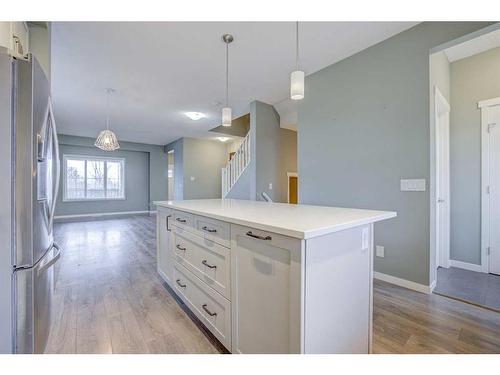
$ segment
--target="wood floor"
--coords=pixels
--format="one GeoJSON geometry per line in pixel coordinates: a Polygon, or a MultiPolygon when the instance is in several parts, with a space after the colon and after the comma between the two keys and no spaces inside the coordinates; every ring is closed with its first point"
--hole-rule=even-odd
{"type": "MultiPolygon", "coordinates": [[[[64,249],[63,255],[56,269],[55,319],[46,352],[51,353],[217,353],[225,351],[221,346],[182,305],[165,286],[157,276],[155,263],[156,253],[155,217],[136,216],[127,218],[86,222],[58,223],[55,227],[56,240],[64,249]]],[[[500,314],[436,295],[429,296],[381,282],[376,282],[374,294],[374,334],[373,353],[500,353],[500,314]]]]}

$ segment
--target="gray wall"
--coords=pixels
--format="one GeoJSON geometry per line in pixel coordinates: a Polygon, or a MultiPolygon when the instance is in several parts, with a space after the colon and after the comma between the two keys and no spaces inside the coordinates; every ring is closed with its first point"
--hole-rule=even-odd
{"type": "Polygon", "coordinates": [[[60,151],[61,165],[63,165],[63,155],[77,155],[125,158],[125,199],[121,200],[89,201],[63,201],[63,183],[62,178],[56,208],[56,216],[67,215],[135,211],[145,211],[149,210],[149,154],[141,151],[125,151],[119,150],[111,152],[107,152],[94,147],[88,147],[68,145],[61,144],[60,151]]]}
{"type": "Polygon", "coordinates": [[[215,140],[189,138],[185,137],[175,141],[165,146],[166,151],[174,150],[174,178],[175,200],[190,199],[198,199],[221,198],[221,168],[227,164],[228,156],[226,144],[215,140]],[[191,177],[194,177],[194,181],[191,181],[191,177]]]}
{"type": "Polygon", "coordinates": [[[182,200],[184,195],[183,192],[184,187],[183,180],[183,137],[165,146],[167,152],[174,150],[174,198],[177,200],[182,200]]]}
{"type": "Polygon", "coordinates": [[[126,200],[91,202],[62,202],[62,182],[55,212],[57,216],[66,215],[113,212],[154,210],[153,201],[158,200],[166,200],[168,185],[167,175],[168,171],[167,156],[162,146],[127,142],[120,142],[120,149],[112,152],[107,152],[97,149],[94,145],[95,139],[91,138],[63,135],[59,135],[60,153],[62,158],[64,153],[115,157],[124,157],[126,161],[126,200]]]}
{"type": "Polygon", "coordinates": [[[451,64],[451,98],[450,129],[450,184],[451,206],[451,259],[477,264],[481,263],[480,237],[481,223],[481,112],[477,106],[479,101],[500,96],[500,48],[496,48],[477,55],[457,61],[451,64]]]}
{"type": "Polygon", "coordinates": [[[250,114],[256,118],[256,151],[255,155],[256,165],[256,200],[262,200],[261,193],[265,191],[271,198],[275,202],[287,202],[287,171],[296,172],[296,132],[286,129],[280,128],[280,118],[273,106],[268,104],[256,101],[255,104],[255,111],[250,114]],[[268,189],[271,182],[274,189],[268,189]]]}
{"type": "Polygon", "coordinates": [[[297,132],[280,128],[280,118],[273,106],[259,101],[253,101],[250,106],[250,131],[251,153],[251,162],[230,192],[227,198],[258,200],[263,200],[261,193],[266,192],[274,202],[287,202],[287,172],[297,172],[297,132]],[[271,182],[274,189],[268,189],[271,182]]]}
{"type": "Polygon", "coordinates": [[[184,188],[183,199],[198,199],[221,198],[222,187],[221,186],[221,170],[227,163],[228,157],[226,145],[221,141],[189,138],[184,138],[183,147],[183,168],[184,188]],[[190,181],[193,176],[195,181],[190,181]]]}
{"type": "Polygon", "coordinates": [[[298,147],[299,197],[301,203],[393,210],[398,211],[398,217],[375,225],[375,244],[385,246],[385,258],[375,258],[375,270],[384,273],[426,285],[430,284],[429,265],[429,192],[400,192],[399,185],[400,178],[424,178],[429,181],[430,158],[429,117],[429,49],[488,25],[487,23],[441,22],[421,24],[311,75],[306,78],[306,95],[299,110],[298,147]]]}

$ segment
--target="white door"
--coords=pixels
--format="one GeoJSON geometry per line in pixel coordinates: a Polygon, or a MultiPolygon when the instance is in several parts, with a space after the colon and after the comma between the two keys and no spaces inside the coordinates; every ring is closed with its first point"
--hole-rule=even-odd
{"type": "Polygon", "coordinates": [[[500,274],[500,105],[488,107],[488,121],[487,128],[489,140],[489,199],[489,210],[490,214],[489,227],[489,245],[490,249],[489,268],[489,273],[500,274]]]}
{"type": "Polygon", "coordinates": [[[450,180],[449,131],[449,120],[450,106],[436,87],[435,105],[436,147],[436,266],[449,268],[450,240],[450,196],[449,192],[450,180]]]}

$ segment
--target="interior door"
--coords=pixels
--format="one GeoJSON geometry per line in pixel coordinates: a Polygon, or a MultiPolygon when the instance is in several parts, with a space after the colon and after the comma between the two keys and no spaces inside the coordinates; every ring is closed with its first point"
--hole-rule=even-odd
{"type": "Polygon", "coordinates": [[[449,138],[449,113],[450,109],[449,105],[441,94],[437,94],[436,97],[436,189],[436,267],[449,267],[450,241],[450,171],[449,138]]]}
{"type": "Polygon", "coordinates": [[[489,130],[489,165],[490,187],[489,202],[490,218],[489,222],[490,244],[489,273],[500,274],[500,106],[489,107],[489,130]]]}

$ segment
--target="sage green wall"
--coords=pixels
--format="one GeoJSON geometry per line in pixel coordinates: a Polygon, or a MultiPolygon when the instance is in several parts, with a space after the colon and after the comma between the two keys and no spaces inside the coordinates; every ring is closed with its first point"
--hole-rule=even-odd
{"type": "Polygon", "coordinates": [[[95,139],[91,138],[66,135],[59,135],[59,142],[61,149],[61,159],[65,152],[69,153],[102,156],[114,156],[129,158],[132,164],[126,166],[126,186],[130,183],[135,184],[127,194],[131,193],[130,200],[119,204],[120,201],[106,201],[94,203],[88,202],[76,202],[68,203],[62,202],[62,182],[56,207],[56,215],[65,215],[146,210],[155,210],[152,202],[158,200],[167,200],[167,177],[168,173],[167,156],[162,146],[128,142],[120,142],[120,149],[113,152],[107,152],[97,149],[94,145],[95,139]],[[146,195],[145,204],[138,204],[143,201],[146,195]],[[137,200],[132,200],[134,194],[137,200]]]}
{"type": "Polygon", "coordinates": [[[183,182],[184,186],[183,199],[200,199],[221,198],[222,189],[221,184],[221,169],[227,164],[228,158],[227,145],[217,140],[212,140],[189,138],[183,138],[183,182]],[[190,179],[194,176],[194,180],[190,179]]]}
{"type": "Polygon", "coordinates": [[[450,245],[451,259],[476,264],[481,264],[481,189],[481,112],[477,106],[479,101],[496,97],[500,97],[500,48],[496,48],[477,55],[453,62],[451,66],[451,97],[450,128],[450,185],[451,207],[451,238],[450,245]]]}
{"type": "Polygon", "coordinates": [[[311,75],[306,77],[306,95],[299,108],[298,143],[299,198],[301,203],[367,208],[398,211],[398,217],[375,225],[375,244],[385,246],[385,258],[375,258],[375,271],[427,285],[430,283],[429,266],[430,259],[429,232],[429,192],[400,192],[400,178],[424,178],[429,182],[430,159],[429,54],[432,48],[486,26],[490,23],[454,22],[431,22],[420,24],[412,28],[311,75]]]}
{"type": "Polygon", "coordinates": [[[149,153],[140,151],[136,151],[118,150],[110,152],[104,151],[95,147],[80,146],[60,144],[60,151],[61,167],[63,164],[63,155],[75,155],[109,157],[121,158],[125,159],[125,199],[115,200],[75,201],[63,201],[63,187],[64,183],[61,178],[61,182],[56,207],[56,216],[83,214],[106,213],[136,211],[149,211],[149,153]]]}
{"type": "Polygon", "coordinates": [[[183,154],[183,143],[185,139],[181,138],[165,146],[165,152],[174,151],[174,196],[175,200],[182,200],[184,196],[184,191],[183,154]]]}
{"type": "Polygon", "coordinates": [[[297,172],[297,133],[287,129],[280,128],[280,118],[273,106],[259,101],[253,101],[250,106],[250,130],[251,158],[250,163],[228,195],[228,198],[256,200],[263,200],[261,193],[266,192],[274,202],[287,202],[287,172],[297,172]],[[268,189],[271,182],[273,189],[268,189]]]}

